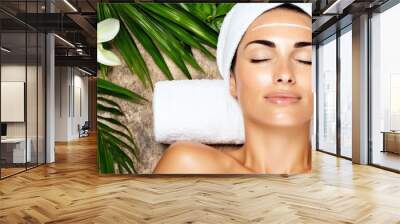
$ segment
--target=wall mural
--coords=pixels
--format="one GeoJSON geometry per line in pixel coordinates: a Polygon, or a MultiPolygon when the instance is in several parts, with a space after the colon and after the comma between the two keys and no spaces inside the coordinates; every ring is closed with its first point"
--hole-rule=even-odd
{"type": "Polygon", "coordinates": [[[98,20],[97,33],[98,76],[97,119],[98,135],[97,163],[99,173],[137,174],[246,174],[290,174],[311,172],[311,140],[310,131],[313,112],[313,96],[311,70],[312,49],[311,44],[311,3],[285,4],[277,3],[101,3],[97,5],[98,20]]]}

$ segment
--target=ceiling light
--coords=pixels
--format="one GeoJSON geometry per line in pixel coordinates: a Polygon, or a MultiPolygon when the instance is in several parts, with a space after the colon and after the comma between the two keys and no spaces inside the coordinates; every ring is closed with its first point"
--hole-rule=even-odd
{"type": "Polygon", "coordinates": [[[10,53],[12,51],[4,47],[1,47],[1,49],[0,47],[1,51],[3,51],[7,53],[10,53]]]}
{"type": "Polygon", "coordinates": [[[78,12],[78,10],[67,0],[63,0],[65,4],[67,4],[73,11],[78,12]]]}
{"type": "Polygon", "coordinates": [[[342,14],[344,9],[354,2],[354,0],[337,0],[325,10],[324,11],[322,14],[342,14]]]}
{"type": "Polygon", "coordinates": [[[68,45],[74,48],[75,48],[75,45],[65,39],[60,36],[56,34],[53,35],[68,45]]]}
{"type": "Polygon", "coordinates": [[[84,53],[83,49],[79,48],[77,48],[76,51],[78,55],[84,55],[84,53]]]}
{"type": "Polygon", "coordinates": [[[91,76],[93,74],[85,70],[78,67],[78,71],[79,70],[82,72],[91,76]]]}

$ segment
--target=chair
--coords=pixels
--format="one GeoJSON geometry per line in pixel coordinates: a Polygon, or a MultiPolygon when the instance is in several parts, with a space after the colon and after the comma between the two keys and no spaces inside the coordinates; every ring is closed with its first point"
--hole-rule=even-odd
{"type": "Polygon", "coordinates": [[[89,131],[90,127],[89,121],[85,121],[84,125],[81,128],[79,124],[78,125],[79,138],[83,137],[87,137],[89,135],[89,131]]]}

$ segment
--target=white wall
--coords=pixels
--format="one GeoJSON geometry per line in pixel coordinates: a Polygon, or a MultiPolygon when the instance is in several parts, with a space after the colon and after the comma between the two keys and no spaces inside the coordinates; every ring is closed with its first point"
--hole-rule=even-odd
{"type": "Polygon", "coordinates": [[[56,128],[55,137],[55,141],[70,141],[79,138],[78,127],[78,123],[81,127],[88,118],[88,78],[81,72],[75,68],[67,67],[56,67],[56,80],[55,87],[56,85],[55,98],[55,122],[56,128]],[[81,105],[81,114],[79,110],[79,105],[81,105]],[[81,101],[79,104],[79,98],[81,101]]]}
{"type": "Polygon", "coordinates": [[[73,94],[76,94],[73,97],[74,101],[73,116],[72,123],[71,128],[72,126],[71,134],[74,138],[78,138],[78,123],[81,127],[83,125],[85,121],[88,121],[88,78],[83,76],[82,75],[81,71],[77,74],[76,75],[77,70],[75,70],[74,81],[73,86],[74,84],[74,90],[73,94]],[[80,100],[78,97],[80,94],[80,100]],[[80,103],[77,101],[81,101],[80,103]],[[80,91],[80,93],[77,92],[80,91]],[[81,111],[78,110],[80,109],[81,111]]]}
{"type": "MultiPolygon", "coordinates": [[[[10,82],[12,81],[25,82],[26,68],[24,63],[24,65],[12,64],[5,64],[1,66],[1,81],[10,82]]],[[[7,136],[10,137],[25,137],[25,122],[7,122],[7,136]]],[[[33,68],[28,66],[28,71],[32,69],[33,68]]],[[[1,108],[1,110],[7,110],[7,108],[1,108]]]]}
{"type": "Polygon", "coordinates": [[[55,70],[55,141],[68,141],[68,115],[69,117],[68,110],[69,109],[68,102],[69,98],[68,94],[69,80],[68,71],[69,71],[67,67],[56,67],[55,70]]]}

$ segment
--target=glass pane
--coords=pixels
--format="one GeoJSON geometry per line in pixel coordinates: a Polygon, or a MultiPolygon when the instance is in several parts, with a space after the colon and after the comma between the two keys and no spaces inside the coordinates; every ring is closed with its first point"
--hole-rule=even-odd
{"type": "Polygon", "coordinates": [[[400,87],[400,64],[397,56],[400,49],[400,45],[398,41],[400,37],[400,33],[392,27],[397,27],[400,20],[400,4],[399,4],[382,13],[374,15],[371,20],[372,30],[372,78],[371,82],[372,88],[372,141],[372,163],[393,169],[400,170],[400,107],[399,103],[400,87]]]}
{"type": "MultiPolygon", "coordinates": [[[[38,102],[38,48],[38,34],[35,30],[27,29],[27,78],[26,83],[27,93],[26,97],[27,125],[27,143],[28,145],[27,150],[30,151],[29,158],[27,163],[27,167],[29,168],[37,166],[38,161],[38,141],[37,137],[38,127],[38,110],[37,106],[38,102]]],[[[26,11],[28,14],[27,20],[37,20],[38,16],[31,16],[36,14],[39,10],[37,1],[27,2],[26,11]]],[[[37,23],[37,21],[31,21],[33,24],[37,23]]]]}
{"type": "MultiPolygon", "coordinates": [[[[316,88],[316,80],[317,70],[316,72],[317,66],[316,56],[317,54],[316,49],[316,45],[313,45],[312,48],[312,79],[313,93],[315,94],[317,93],[316,88]]],[[[316,148],[316,124],[317,126],[316,117],[317,119],[316,110],[316,97],[314,94],[313,103],[313,110],[314,112],[312,122],[312,149],[315,150],[316,148]]]]}
{"type": "Polygon", "coordinates": [[[44,12],[45,0],[35,1],[6,1],[0,1],[0,7],[14,15],[17,19],[0,12],[1,52],[1,91],[2,95],[1,100],[2,141],[0,145],[0,170],[2,178],[34,166],[45,161],[45,145],[44,141],[45,115],[44,105],[45,93],[45,77],[44,73],[45,57],[45,36],[20,21],[27,19],[35,19],[39,18],[35,14],[44,12]]]}
{"type": "Polygon", "coordinates": [[[27,153],[30,157],[27,164],[28,168],[33,167],[37,165],[37,156],[38,158],[37,149],[37,134],[38,130],[37,109],[37,103],[38,93],[37,82],[38,66],[37,68],[38,60],[38,52],[37,45],[38,37],[36,32],[27,33],[27,47],[28,51],[27,74],[27,93],[26,97],[27,109],[27,133],[28,151],[30,148],[30,153],[27,153]]]}
{"type": "Polygon", "coordinates": [[[341,131],[341,155],[347,157],[352,158],[352,34],[351,30],[341,35],[340,40],[340,70],[341,68],[340,77],[340,109],[341,131]]]}
{"type": "Polygon", "coordinates": [[[335,37],[332,37],[332,40],[319,46],[318,51],[318,107],[319,111],[318,134],[318,149],[325,151],[332,153],[336,153],[336,42],[335,37]]]}
{"type": "Polygon", "coordinates": [[[2,177],[8,176],[21,171],[25,170],[26,160],[30,161],[30,151],[25,149],[30,146],[26,144],[26,129],[25,110],[26,72],[26,34],[21,32],[22,33],[1,33],[1,44],[3,48],[8,50],[1,50],[2,57],[1,58],[1,121],[4,129],[2,135],[1,145],[2,177]]]}
{"type": "Polygon", "coordinates": [[[38,44],[38,57],[39,61],[38,66],[38,75],[37,79],[38,83],[38,137],[37,143],[38,149],[38,163],[41,164],[45,163],[45,61],[46,57],[45,50],[45,35],[39,32],[38,39],[39,37],[38,44]]]}

